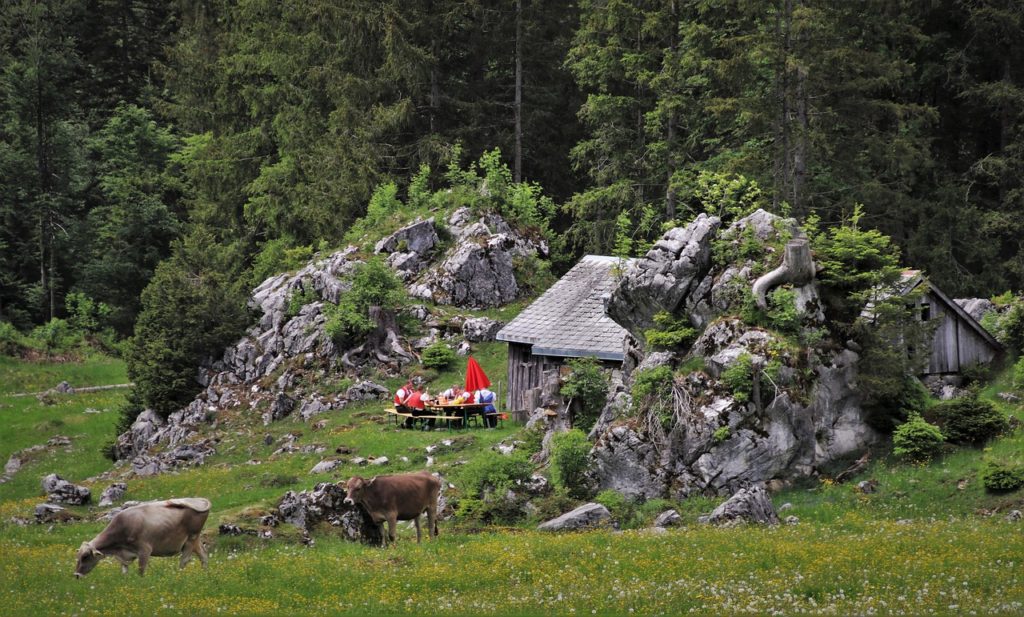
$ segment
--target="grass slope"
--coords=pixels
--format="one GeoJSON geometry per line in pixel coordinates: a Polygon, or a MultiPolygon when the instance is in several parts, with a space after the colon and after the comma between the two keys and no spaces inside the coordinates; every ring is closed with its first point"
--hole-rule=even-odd
{"type": "MultiPolygon", "coordinates": [[[[61,433],[72,438],[72,446],[49,451],[28,462],[0,491],[0,598],[4,614],[266,614],[270,613],[435,614],[682,614],[797,614],[1012,614],[1024,612],[1024,525],[975,513],[1021,507],[1024,495],[986,495],[976,477],[982,456],[1009,456],[1024,449],[1021,430],[980,449],[959,449],[926,466],[906,466],[881,457],[862,477],[879,480],[879,493],[862,496],[849,485],[822,484],[786,491],[773,497],[777,505],[790,501],[801,524],[772,529],[752,528],[714,529],[693,523],[718,500],[696,499],[677,505],[687,525],[660,535],[642,530],[546,535],[525,528],[489,529],[477,534],[450,522],[442,523],[439,541],[415,545],[413,530],[400,526],[400,543],[386,550],[346,543],[322,528],[311,548],[297,543],[288,525],[281,526],[275,541],[215,536],[218,523],[250,520],[272,507],[286,490],[310,489],[315,482],[383,471],[347,464],[330,474],[311,476],[308,469],[343,445],[361,456],[389,456],[388,472],[424,468],[426,447],[450,435],[396,430],[379,423],[379,403],[369,403],[318,416],[327,422],[319,431],[293,418],[263,428],[256,413],[235,412],[218,421],[223,441],[205,466],[173,474],[128,480],[128,499],[150,499],[189,495],[209,496],[215,506],[206,528],[212,566],[204,572],[195,564],[180,572],[175,559],[153,559],[147,577],[122,576],[117,565],[108,559],[82,582],[71,578],[76,547],[102,529],[103,523],[89,521],[99,508],[72,508],[88,521],[56,526],[16,526],[10,517],[30,517],[33,506],[43,500],[38,480],[49,471],[90,486],[97,497],[109,480],[85,480],[110,468],[99,449],[111,436],[124,390],[60,396],[47,407],[34,398],[8,395],[25,387],[5,380],[10,376],[41,390],[73,373],[75,386],[115,383],[124,373],[118,362],[93,359],[82,364],[53,366],[5,361],[0,386],[0,458],[61,433]],[[286,433],[299,434],[296,445],[323,444],[325,453],[272,455],[286,433]]],[[[460,461],[472,459],[517,430],[509,425],[497,431],[471,430],[456,434],[466,448],[436,455],[435,465],[457,481],[460,461]]],[[[493,377],[503,373],[503,345],[492,345],[474,352],[493,377]]],[[[438,376],[438,384],[457,378],[458,366],[438,376]]],[[[1020,407],[1004,406],[1020,418],[1020,407]]]]}

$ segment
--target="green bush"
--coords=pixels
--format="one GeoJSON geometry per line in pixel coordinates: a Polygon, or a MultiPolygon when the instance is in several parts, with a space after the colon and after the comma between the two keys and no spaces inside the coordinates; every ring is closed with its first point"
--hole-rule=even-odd
{"type": "Polygon", "coordinates": [[[563,382],[560,392],[563,396],[571,398],[577,407],[573,420],[574,426],[588,432],[596,422],[606,402],[608,387],[608,377],[602,369],[599,361],[594,358],[580,358],[569,360],[570,373],[563,382]]]}
{"type": "Polygon", "coordinates": [[[297,316],[301,311],[303,307],[320,299],[314,290],[302,288],[303,289],[294,289],[289,296],[288,303],[286,310],[286,317],[291,318],[297,316]]]}
{"type": "Polygon", "coordinates": [[[674,376],[671,367],[665,365],[654,368],[636,372],[631,390],[633,400],[632,405],[634,410],[644,410],[656,416],[664,429],[669,430],[674,422],[673,399],[674,376]]]}
{"type": "Polygon", "coordinates": [[[749,401],[753,393],[753,387],[754,369],[752,356],[748,353],[744,353],[737,357],[734,363],[722,372],[720,379],[732,393],[734,400],[741,404],[749,401]]]}
{"type": "Polygon", "coordinates": [[[24,337],[10,322],[0,322],[0,355],[5,356],[18,356],[28,347],[24,337]]]}
{"type": "Polygon", "coordinates": [[[112,311],[108,304],[97,302],[82,292],[70,292],[65,299],[65,305],[68,315],[68,322],[73,330],[84,335],[97,334],[106,326],[106,322],[112,311]]]}
{"type": "Polygon", "coordinates": [[[927,422],[919,415],[913,414],[908,421],[897,427],[893,434],[894,454],[903,459],[916,462],[922,462],[930,460],[941,448],[945,438],[941,430],[936,426],[927,422]]]}
{"type": "Polygon", "coordinates": [[[607,489],[600,492],[595,496],[593,501],[606,507],[611,514],[613,519],[618,522],[620,528],[629,528],[633,526],[637,513],[636,506],[636,502],[617,491],[611,489],[607,489]]]}
{"type": "Polygon", "coordinates": [[[1024,486],[1024,465],[990,460],[983,464],[979,475],[987,491],[995,492],[1006,492],[1016,490],[1024,486]]]}
{"type": "MultiPolygon", "coordinates": [[[[911,415],[924,413],[930,402],[928,391],[916,377],[903,374],[900,368],[887,375],[876,369],[860,370],[864,388],[869,391],[865,396],[864,407],[868,424],[885,433],[891,433],[897,425],[907,420],[911,415]]],[[[877,354],[870,354],[870,357],[877,357],[877,354]]]]}
{"type": "Polygon", "coordinates": [[[326,311],[327,319],[325,326],[325,332],[341,345],[351,345],[360,341],[378,325],[369,316],[370,307],[379,307],[388,311],[395,311],[404,303],[406,296],[404,287],[392,271],[381,258],[375,257],[356,267],[353,276],[352,288],[346,293],[342,295],[337,305],[329,305],[326,311]]]}
{"type": "Polygon", "coordinates": [[[654,348],[671,349],[689,345],[696,336],[697,331],[689,325],[685,319],[677,319],[667,312],[661,311],[654,315],[655,328],[644,330],[644,337],[647,345],[654,348]]]}
{"type": "Polygon", "coordinates": [[[279,273],[298,269],[305,265],[313,256],[313,246],[294,246],[294,240],[288,237],[269,240],[262,245],[259,252],[253,259],[251,277],[254,285],[258,285],[268,278],[279,273]]]}
{"type": "Polygon", "coordinates": [[[68,322],[62,319],[55,318],[46,323],[34,328],[28,337],[33,346],[48,353],[57,353],[67,351],[83,342],[81,333],[75,331],[68,322]]]}
{"type": "Polygon", "coordinates": [[[533,470],[532,466],[525,453],[521,454],[514,452],[510,455],[506,455],[493,451],[488,450],[462,467],[458,476],[460,488],[467,497],[481,499],[492,492],[503,493],[509,489],[514,489],[518,481],[522,482],[528,480],[533,470]]]}
{"type": "Polygon", "coordinates": [[[975,445],[984,443],[1007,430],[1009,423],[1005,414],[987,401],[978,400],[977,395],[971,395],[938,404],[930,410],[930,414],[937,420],[949,442],[962,445],[975,445]]]}
{"type": "Polygon", "coordinates": [[[426,367],[434,369],[443,369],[448,367],[456,358],[456,353],[447,344],[442,341],[437,341],[424,349],[422,356],[422,364],[426,367]]]}
{"type": "Polygon", "coordinates": [[[578,429],[572,430],[554,435],[551,442],[551,449],[550,466],[552,483],[556,488],[564,491],[571,497],[579,499],[586,499],[591,492],[585,477],[591,445],[584,432],[578,429]]]}
{"type": "Polygon", "coordinates": [[[1014,364],[1013,375],[1013,387],[1019,390],[1024,390],[1024,355],[1014,364]]]}
{"type": "Polygon", "coordinates": [[[722,426],[714,431],[713,435],[713,439],[715,443],[719,443],[723,442],[728,439],[732,435],[731,430],[729,426],[722,426]]]}

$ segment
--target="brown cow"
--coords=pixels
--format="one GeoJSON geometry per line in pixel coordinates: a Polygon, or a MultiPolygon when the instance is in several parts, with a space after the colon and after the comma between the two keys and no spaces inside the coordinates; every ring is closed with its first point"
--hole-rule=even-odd
{"type": "Polygon", "coordinates": [[[139,561],[139,575],[144,574],[150,556],[166,556],[181,555],[179,564],[182,569],[191,559],[193,552],[199,556],[203,567],[207,567],[207,554],[200,540],[200,533],[207,519],[211,505],[206,498],[181,498],[145,503],[130,507],[116,514],[104,530],[89,542],[83,542],[78,552],[75,576],[80,578],[88,574],[105,556],[114,556],[121,564],[123,573],[127,572],[128,566],[136,557],[139,561]]]}
{"type": "Polygon", "coordinates": [[[375,523],[382,525],[386,520],[389,532],[384,537],[384,543],[395,540],[396,524],[397,520],[414,520],[417,534],[417,542],[421,542],[420,515],[426,510],[428,519],[428,535],[438,536],[437,515],[438,498],[440,491],[440,481],[426,470],[416,473],[378,476],[369,480],[356,476],[349,479],[345,487],[347,495],[344,502],[351,505],[358,504],[364,508],[375,523]]]}

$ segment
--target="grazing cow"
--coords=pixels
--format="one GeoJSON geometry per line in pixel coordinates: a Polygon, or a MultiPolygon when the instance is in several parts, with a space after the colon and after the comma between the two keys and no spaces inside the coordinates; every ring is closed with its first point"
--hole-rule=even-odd
{"type": "Polygon", "coordinates": [[[426,510],[428,519],[428,535],[438,536],[437,515],[438,498],[440,491],[440,481],[426,470],[418,473],[378,476],[369,480],[356,476],[349,479],[345,487],[347,495],[344,502],[351,505],[358,504],[364,508],[376,524],[382,524],[386,521],[388,525],[388,533],[384,536],[386,545],[388,541],[394,542],[395,538],[397,520],[414,520],[417,534],[417,543],[421,541],[420,516],[426,510]]]}
{"type": "Polygon", "coordinates": [[[200,534],[209,514],[211,503],[205,498],[181,498],[139,504],[117,513],[104,530],[90,541],[84,542],[78,551],[75,576],[81,578],[90,572],[102,558],[113,555],[121,564],[123,573],[127,572],[128,566],[136,557],[139,561],[139,574],[143,576],[150,556],[172,556],[180,553],[180,567],[184,568],[191,559],[193,552],[199,555],[203,568],[207,567],[207,554],[200,540],[200,534]]]}

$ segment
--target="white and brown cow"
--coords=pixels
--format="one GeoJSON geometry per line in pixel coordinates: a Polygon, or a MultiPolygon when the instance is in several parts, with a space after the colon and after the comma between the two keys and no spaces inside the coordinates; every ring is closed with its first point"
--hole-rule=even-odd
{"type": "Polygon", "coordinates": [[[395,540],[396,524],[397,520],[414,520],[417,534],[417,542],[421,542],[420,515],[426,510],[428,521],[428,535],[438,536],[437,515],[438,499],[440,491],[440,481],[426,470],[417,473],[377,476],[369,480],[356,476],[349,479],[345,486],[346,494],[345,503],[352,505],[357,504],[363,507],[376,524],[388,523],[388,532],[384,537],[384,543],[395,540]]]}
{"type": "Polygon", "coordinates": [[[89,573],[102,558],[109,556],[116,558],[122,564],[122,572],[126,573],[131,562],[138,557],[140,576],[144,574],[150,556],[172,556],[180,554],[180,567],[184,568],[194,553],[198,555],[204,569],[207,565],[207,554],[200,540],[200,534],[209,514],[211,503],[205,498],[181,498],[139,504],[117,513],[104,530],[92,540],[83,543],[78,551],[75,576],[80,578],[89,573]]]}

